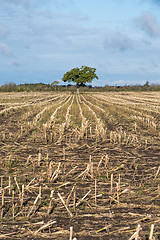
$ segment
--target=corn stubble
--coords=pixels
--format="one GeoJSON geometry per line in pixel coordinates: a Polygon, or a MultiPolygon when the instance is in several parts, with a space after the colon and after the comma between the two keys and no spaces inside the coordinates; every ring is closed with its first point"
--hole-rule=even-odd
{"type": "Polygon", "coordinates": [[[117,239],[123,237],[123,239],[159,239],[160,213],[160,185],[160,167],[159,162],[160,150],[160,93],[117,93],[89,93],[85,94],[55,93],[0,93],[0,102],[1,106],[0,117],[1,121],[0,130],[1,159],[0,164],[1,181],[0,188],[0,215],[1,221],[0,238],[4,239],[9,237],[13,239],[26,237],[45,239],[86,239],[90,237],[99,239],[103,237],[111,239],[117,239]],[[18,226],[19,221],[22,227],[18,226]]]}

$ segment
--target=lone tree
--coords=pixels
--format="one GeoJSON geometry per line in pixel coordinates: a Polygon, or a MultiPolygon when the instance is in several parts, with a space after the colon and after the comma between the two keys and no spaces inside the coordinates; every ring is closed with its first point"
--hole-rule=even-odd
{"type": "Polygon", "coordinates": [[[51,83],[51,86],[55,86],[59,84],[59,81],[55,81],[51,83]]]}
{"type": "Polygon", "coordinates": [[[55,79],[55,81],[51,83],[51,87],[54,87],[55,91],[57,90],[57,87],[59,83],[59,81],[56,81],[55,79]]]}
{"type": "Polygon", "coordinates": [[[80,68],[74,68],[71,70],[65,73],[62,79],[62,81],[67,82],[72,82],[76,83],[77,87],[82,86],[86,86],[84,85],[88,82],[91,83],[93,79],[97,78],[98,80],[98,76],[95,74],[96,68],[92,68],[87,66],[83,66],[80,68]]]}

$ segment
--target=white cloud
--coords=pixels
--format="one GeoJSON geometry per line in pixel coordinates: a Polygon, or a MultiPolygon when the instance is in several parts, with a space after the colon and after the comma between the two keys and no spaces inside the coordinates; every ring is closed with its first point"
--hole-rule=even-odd
{"type": "Polygon", "coordinates": [[[118,32],[113,33],[111,36],[109,36],[105,39],[104,44],[105,48],[110,48],[115,50],[124,51],[130,49],[132,49],[134,44],[133,43],[132,39],[130,38],[125,34],[118,32]]]}
{"type": "Polygon", "coordinates": [[[6,43],[0,42],[0,53],[3,55],[8,56],[12,56],[13,54],[11,50],[6,43]]]}
{"type": "Polygon", "coordinates": [[[12,66],[19,67],[23,64],[21,62],[15,59],[13,60],[12,60],[8,62],[8,66],[12,66]]]}
{"type": "Polygon", "coordinates": [[[160,34],[160,26],[157,21],[155,17],[149,13],[144,13],[143,15],[138,18],[135,19],[135,22],[138,28],[149,35],[149,36],[154,37],[158,37],[160,34]]]}

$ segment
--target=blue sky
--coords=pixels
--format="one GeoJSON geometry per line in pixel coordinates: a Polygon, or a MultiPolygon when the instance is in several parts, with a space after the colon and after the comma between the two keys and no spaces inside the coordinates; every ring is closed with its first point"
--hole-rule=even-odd
{"type": "Polygon", "coordinates": [[[65,72],[70,70],[75,67],[80,67],[84,65],[96,68],[99,80],[93,80],[93,85],[102,86],[107,85],[143,84],[147,81],[160,85],[160,0],[67,0],[0,0],[0,85],[10,82],[21,83],[34,83],[38,82],[51,83],[55,80],[59,80],[62,85],[61,80],[65,72]]]}

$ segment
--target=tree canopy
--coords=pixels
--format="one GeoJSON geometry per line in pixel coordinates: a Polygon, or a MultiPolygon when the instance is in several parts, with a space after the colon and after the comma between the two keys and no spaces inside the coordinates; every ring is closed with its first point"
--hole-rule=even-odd
{"type": "Polygon", "coordinates": [[[80,68],[74,68],[71,70],[65,73],[62,79],[62,81],[67,82],[72,82],[76,83],[77,87],[80,86],[85,86],[86,82],[91,83],[93,79],[97,78],[98,80],[98,76],[95,74],[96,68],[92,68],[87,66],[83,66],[80,68]]]}
{"type": "Polygon", "coordinates": [[[51,83],[51,86],[55,86],[59,84],[59,81],[55,80],[55,81],[51,83]]]}

